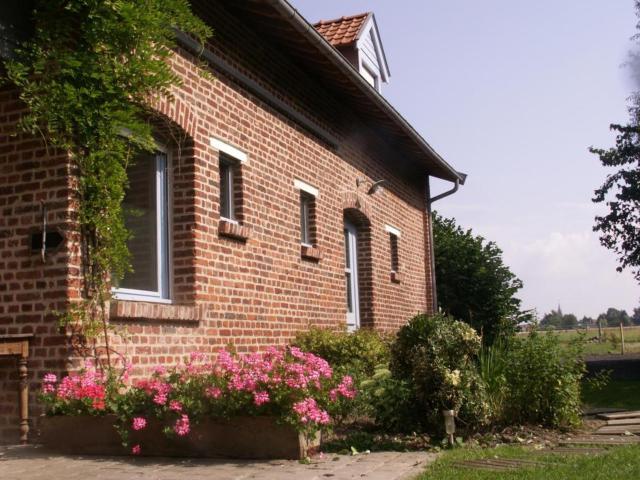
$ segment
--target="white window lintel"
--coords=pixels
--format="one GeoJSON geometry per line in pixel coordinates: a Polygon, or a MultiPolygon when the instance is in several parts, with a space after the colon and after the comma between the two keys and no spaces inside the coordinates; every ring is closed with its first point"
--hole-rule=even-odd
{"type": "Polygon", "coordinates": [[[294,179],[294,187],[315,197],[318,197],[319,193],[319,189],[308,184],[307,183],[297,179],[294,179]]]}
{"type": "Polygon", "coordinates": [[[401,231],[397,228],[389,225],[385,225],[385,231],[399,238],[401,235],[401,231]]]}
{"type": "Polygon", "coordinates": [[[226,154],[244,164],[248,159],[248,155],[244,152],[237,148],[215,137],[210,137],[210,146],[221,152],[226,154]]]}

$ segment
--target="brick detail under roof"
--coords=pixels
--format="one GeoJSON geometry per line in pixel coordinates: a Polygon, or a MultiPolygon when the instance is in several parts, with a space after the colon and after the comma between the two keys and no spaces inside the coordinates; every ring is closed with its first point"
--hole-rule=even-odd
{"type": "Polygon", "coordinates": [[[356,41],[363,26],[371,14],[367,12],[359,14],[332,20],[323,20],[313,25],[316,30],[330,43],[335,47],[350,45],[356,41]]]}

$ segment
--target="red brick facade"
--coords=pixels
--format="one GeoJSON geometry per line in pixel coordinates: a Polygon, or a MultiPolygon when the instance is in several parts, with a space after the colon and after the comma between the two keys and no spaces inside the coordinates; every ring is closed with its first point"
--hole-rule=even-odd
{"type": "MultiPolygon", "coordinates": [[[[321,85],[236,19],[211,5],[211,18],[216,33],[209,48],[295,109],[307,115],[339,139],[338,149],[332,148],[213,67],[214,80],[201,76],[190,53],[179,51],[172,64],[185,83],[175,90],[175,101],[162,101],[155,107],[183,132],[178,146],[171,140],[164,141],[171,152],[170,199],[171,304],[114,301],[110,309],[113,323],[126,327],[131,339],[119,348],[140,368],[177,362],[192,350],[211,351],[231,343],[241,351],[287,342],[295,333],[312,325],[331,327],[344,326],[346,311],[345,267],[343,225],[346,217],[359,227],[360,306],[362,327],[395,330],[415,313],[431,309],[432,297],[424,166],[408,167],[382,139],[366,132],[355,117],[349,128],[332,126],[334,112],[349,109],[338,100],[327,96],[321,85]],[[219,152],[209,145],[213,136],[246,153],[248,160],[241,165],[242,210],[238,226],[219,220],[219,152]],[[315,248],[300,248],[300,192],[293,186],[296,178],[319,189],[313,211],[315,248]],[[391,275],[391,243],[385,225],[399,229],[397,275],[391,275]],[[382,190],[367,196],[367,185],[356,186],[359,178],[388,181],[382,190]]],[[[68,349],[58,331],[55,313],[80,295],[78,243],[73,222],[72,179],[64,157],[47,150],[40,140],[11,135],[21,110],[15,90],[3,90],[0,99],[0,335],[34,333],[29,364],[32,391],[45,371],[63,371],[68,362],[68,349]],[[38,252],[30,249],[30,234],[41,229],[43,204],[47,210],[48,229],[58,229],[65,237],[59,250],[48,253],[44,265],[38,252]]],[[[17,441],[17,366],[14,358],[0,358],[0,440],[17,441]]]]}

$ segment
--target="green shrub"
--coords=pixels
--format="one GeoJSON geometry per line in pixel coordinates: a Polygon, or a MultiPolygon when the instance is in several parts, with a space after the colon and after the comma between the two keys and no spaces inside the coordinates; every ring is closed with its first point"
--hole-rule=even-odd
{"type": "Polygon", "coordinates": [[[513,339],[505,353],[505,361],[508,366],[504,371],[508,392],[504,412],[504,423],[533,423],[562,428],[579,424],[581,417],[581,380],[586,370],[583,358],[583,339],[579,337],[571,344],[562,344],[557,334],[549,333],[543,334],[534,331],[526,337],[513,339]]]}
{"type": "Polygon", "coordinates": [[[507,380],[507,376],[509,367],[508,350],[508,344],[503,340],[498,340],[492,346],[484,345],[479,353],[478,360],[479,373],[485,387],[489,409],[491,422],[496,422],[501,423],[504,421],[505,413],[509,395],[509,386],[507,380]]]}
{"type": "Polygon", "coordinates": [[[414,428],[422,426],[432,430],[441,431],[443,423],[442,410],[454,409],[462,423],[471,428],[484,424],[488,418],[488,406],[484,386],[477,372],[476,361],[482,341],[471,326],[444,315],[438,314],[433,316],[421,315],[416,316],[405,326],[401,328],[391,348],[391,371],[394,378],[408,383],[412,391],[412,407],[414,419],[414,428]]]}
{"type": "MultiPolygon", "coordinates": [[[[313,353],[327,360],[334,370],[334,373],[341,376],[348,375],[352,377],[356,386],[360,391],[362,382],[375,374],[376,366],[389,364],[389,339],[379,332],[363,329],[350,333],[346,331],[335,331],[317,328],[312,328],[307,331],[298,333],[292,343],[304,351],[313,353]]],[[[369,394],[359,394],[354,401],[340,403],[342,410],[334,409],[333,413],[336,423],[343,423],[347,420],[363,417],[377,417],[369,394]]]]}
{"type": "Polygon", "coordinates": [[[416,430],[413,412],[412,390],[408,381],[394,378],[386,365],[380,365],[372,376],[360,383],[360,394],[368,412],[373,418],[377,427],[389,432],[399,432],[416,430]]]}
{"type": "Polygon", "coordinates": [[[382,334],[373,330],[361,329],[351,333],[344,331],[333,331],[328,329],[312,328],[307,331],[298,333],[292,343],[306,352],[313,353],[327,360],[337,373],[350,375],[358,381],[373,375],[377,366],[387,364],[389,360],[389,340],[382,334]]]}

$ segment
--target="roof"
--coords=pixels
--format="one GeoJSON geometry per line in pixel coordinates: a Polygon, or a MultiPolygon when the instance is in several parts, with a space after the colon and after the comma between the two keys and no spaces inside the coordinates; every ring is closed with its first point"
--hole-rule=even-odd
{"type": "Polygon", "coordinates": [[[331,20],[322,20],[312,26],[330,43],[335,47],[350,45],[357,41],[364,26],[372,13],[367,12],[350,16],[344,16],[340,18],[331,20]]]}
{"type": "MultiPolygon", "coordinates": [[[[352,64],[330,43],[286,0],[218,0],[228,12],[242,17],[243,21],[268,41],[274,44],[312,75],[339,101],[350,107],[355,114],[367,120],[370,132],[378,137],[385,138],[391,148],[396,150],[399,156],[423,167],[430,176],[464,184],[466,175],[457,171],[443,159],[376,89],[369,84],[352,64]]],[[[193,5],[207,4],[207,0],[193,0],[193,5]]],[[[336,116],[335,123],[340,122],[340,118],[336,116]]]]}

